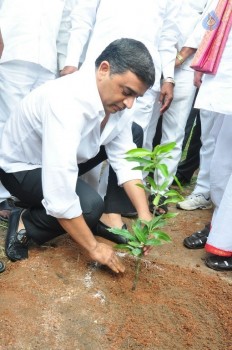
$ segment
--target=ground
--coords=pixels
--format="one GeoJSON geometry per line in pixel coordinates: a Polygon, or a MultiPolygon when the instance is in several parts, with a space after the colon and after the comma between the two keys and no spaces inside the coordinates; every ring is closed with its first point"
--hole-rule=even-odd
{"type": "MultiPolygon", "coordinates": [[[[179,213],[178,217],[171,220],[165,231],[171,236],[172,242],[156,248],[152,252],[143,262],[139,282],[135,291],[131,290],[134,274],[135,261],[132,257],[122,254],[120,256],[126,266],[126,272],[122,275],[116,275],[103,267],[91,262],[84,252],[69,237],[65,235],[41,247],[35,246],[30,248],[29,259],[15,263],[8,261],[4,254],[4,243],[5,229],[0,230],[1,259],[6,262],[6,271],[0,275],[0,350],[144,350],[232,350],[232,320],[230,308],[232,303],[232,272],[217,272],[206,267],[204,261],[206,254],[204,249],[190,251],[182,246],[183,238],[195,231],[201,229],[210,219],[212,214],[211,210],[196,210],[191,212],[181,211],[171,206],[171,210],[179,213]]],[[[187,187],[185,193],[191,190],[187,187]]],[[[131,222],[126,219],[127,225],[131,222]]]]}

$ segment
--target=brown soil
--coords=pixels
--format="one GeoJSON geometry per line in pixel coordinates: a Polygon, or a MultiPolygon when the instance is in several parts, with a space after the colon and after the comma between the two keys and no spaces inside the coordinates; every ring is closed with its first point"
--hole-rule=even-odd
{"type": "MultiPolygon", "coordinates": [[[[230,308],[232,303],[232,272],[217,272],[209,269],[204,265],[205,250],[188,250],[182,246],[183,238],[204,226],[211,219],[211,210],[190,212],[179,211],[179,216],[171,221],[166,230],[172,238],[172,243],[155,248],[148,258],[144,259],[136,291],[131,290],[134,277],[135,260],[130,256],[120,255],[127,268],[125,273],[119,276],[112,273],[107,269],[90,262],[86,254],[65,235],[42,247],[35,246],[30,249],[28,260],[13,263],[7,260],[2,249],[1,257],[6,263],[6,271],[0,275],[0,350],[123,350],[187,350],[232,350],[232,321],[230,308]]],[[[4,245],[5,232],[3,228],[0,233],[0,245],[4,245]]]]}

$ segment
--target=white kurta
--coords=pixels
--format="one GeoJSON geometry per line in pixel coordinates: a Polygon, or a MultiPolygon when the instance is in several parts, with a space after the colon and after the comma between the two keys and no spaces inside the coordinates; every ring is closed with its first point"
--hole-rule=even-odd
{"type": "Polygon", "coordinates": [[[20,60],[38,64],[50,71],[56,74],[57,70],[57,54],[60,45],[64,45],[66,40],[65,31],[60,31],[60,26],[67,27],[70,20],[69,16],[71,9],[70,0],[19,0],[0,0],[0,21],[2,34],[4,42],[4,48],[0,63],[16,60],[20,60]]]}
{"type": "Polygon", "coordinates": [[[91,70],[83,70],[61,78],[48,82],[34,90],[23,99],[19,107],[7,121],[4,128],[0,150],[0,167],[7,172],[15,172],[33,169],[42,167],[42,178],[44,198],[43,204],[48,214],[61,218],[72,218],[78,216],[82,213],[78,197],[75,191],[78,172],[78,163],[83,163],[97,154],[101,145],[105,145],[109,160],[117,175],[119,186],[130,179],[142,179],[142,173],[131,169],[138,163],[130,163],[124,159],[126,151],[136,147],[132,140],[131,120],[121,112],[111,115],[102,133],[100,133],[100,125],[105,115],[96,84],[95,70],[92,66],[91,70]]]}
{"type": "MultiPolygon", "coordinates": [[[[212,132],[215,136],[216,142],[215,148],[211,164],[210,173],[210,184],[211,198],[215,205],[212,223],[212,227],[206,244],[215,248],[226,251],[232,252],[232,236],[231,232],[232,218],[231,214],[232,200],[231,194],[232,184],[232,168],[231,145],[232,121],[232,55],[232,30],[230,32],[219,66],[216,76],[205,74],[199,91],[195,106],[206,111],[211,111],[215,118],[212,132]]],[[[195,47],[198,42],[198,46],[204,32],[204,28],[201,23],[197,27],[192,36],[187,42],[186,46],[195,47]]],[[[205,14],[215,9],[218,1],[212,0],[212,1],[205,14]]]]}
{"type": "MultiPolygon", "coordinates": [[[[176,68],[174,77],[175,79],[174,98],[168,110],[164,113],[162,121],[162,134],[161,145],[170,142],[175,142],[176,146],[172,151],[172,158],[164,160],[167,166],[170,174],[175,174],[182,154],[182,145],[185,134],[185,127],[191,109],[195,94],[196,88],[193,84],[193,71],[189,65],[192,59],[192,56],[183,63],[180,67],[176,68]]],[[[180,8],[177,22],[180,34],[179,36],[177,45],[178,51],[184,46],[186,39],[194,29],[200,19],[208,0],[203,0],[196,2],[190,0],[186,0],[182,2],[181,10],[180,8]]],[[[160,185],[166,180],[160,172],[158,172],[158,181],[160,185]]],[[[168,188],[172,181],[171,176],[167,188],[168,188]]]]}

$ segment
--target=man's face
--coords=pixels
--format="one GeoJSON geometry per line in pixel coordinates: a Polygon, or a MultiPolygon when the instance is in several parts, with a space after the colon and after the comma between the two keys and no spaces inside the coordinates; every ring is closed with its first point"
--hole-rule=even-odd
{"type": "Polygon", "coordinates": [[[108,61],[103,61],[99,67],[97,71],[97,84],[99,92],[106,114],[111,113],[115,113],[122,110],[126,108],[131,108],[136,98],[144,94],[148,88],[135,74],[128,70],[128,71],[122,74],[114,74],[110,75],[110,67],[108,61]]]}

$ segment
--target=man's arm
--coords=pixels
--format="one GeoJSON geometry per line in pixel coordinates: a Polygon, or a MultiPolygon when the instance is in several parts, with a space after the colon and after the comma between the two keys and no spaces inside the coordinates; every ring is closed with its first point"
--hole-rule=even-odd
{"type": "Polygon", "coordinates": [[[169,107],[173,99],[174,84],[166,78],[174,78],[174,69],[176,53],[176,46],[178,38],[179,31],[177,25],[177,18],[180,7],[180,2],[177,0],[168,0],[166,6],[166,10],[159,42],[159,52],[161,60],[162,68],[163,79],[160,96],[159,100],[162,106],[160,110],[161,114],[165,112],[169,107]]]}
{"type": "Polygon", "coordinates": [[[70,27],[69,39],[67,44],[67,48],[66,57],[64,63],[60,65],[61,72],[60,73],[61,76],[72,73],[78,69],[80,62],[81,57],[88,42],[90,34],[93,29],[95,23],[97,11],[100,1],[101,0],[89,0],[87,3],[86,0],[79,0],[77,5],[72,9],[69,20],[70,20],[70,27]]]}
{"type": "Polygon", "coordinates": [[[102,264],[106,265],[116,273],[123,272],[125,271],[125,267],[123,265],[119,260],[116,255],[112,247],[106,244],[98,242],[93,235],[91,231],[88,227],[82,215],[72,219],[58,219],[59,223],[64,229],[73,239],[77,243],[83,247],[88,253],[91,258],[92,259],[102,264]]]}

